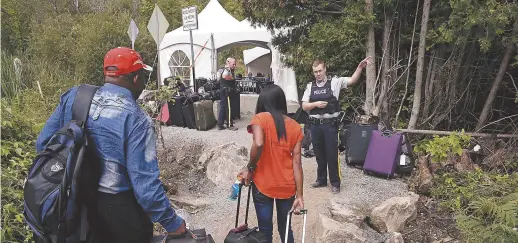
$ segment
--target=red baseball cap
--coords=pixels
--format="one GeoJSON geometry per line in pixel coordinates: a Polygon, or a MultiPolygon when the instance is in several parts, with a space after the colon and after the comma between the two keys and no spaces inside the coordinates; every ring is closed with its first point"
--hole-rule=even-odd
{"type": "Polygon", "coordinates": [[[148,71],[152,71],[154,69],[144,63],[139,53],[131,48],[123,47],[118,47],[108,51],[104,58],[104,76],[117,76],[126,74],[134,72],[139,70],[144,69],[148,71]],[[115,70],[107,70],[108,67],[113,67],[118,68],[115,70]]]}

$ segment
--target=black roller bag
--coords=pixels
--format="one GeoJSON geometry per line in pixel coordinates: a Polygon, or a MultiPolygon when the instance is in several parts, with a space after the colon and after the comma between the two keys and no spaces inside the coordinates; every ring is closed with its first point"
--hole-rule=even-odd
{"type": "Polygon", "coordinates": [[[239,119],[241,118],[240,109],[240,92],[237,88],[233,88],[235,89],[232,89],[230,93],[229,92],[231,111],[231,117],[234,121],[234,119],[239,119]]]}
{"type": "Polygon", "coordinates": [[[180,96],[175,96],[173,97],[174,101],[168,102],[169,114],[170,118],[170,123],[172,126],[185,127],[185,123],[184,118],[182,106],[186,99],[186,97],[180,96]]]}
{"type": "Polygon", "coordinates": [[[378,124],[351,124],[347,132],[348,134],[348,138],[346,143],[347,147],[345,158],[346,163],[349,165],[354,166],[358,165],[363,166],[366,156],[372,133],[373,130],[378,130],[378,124]]]}
{"type": "Polygon", "coordinates": [[[241,195],[243,184],[239,184],[239,189],[237,205],[236,219],[235,224],[235,228],[231,230],[225,238],[224,243],[268,243],[267,237],[263,233],[259,231],[258,227],[249,228],[247,223],[248,217],[250,200],[252,188],[252,183],[249,187],[248,193],[246,210],[245,217],[245,223],[238,227],[239,215],[240,203],[241,199],[241,195]]]}

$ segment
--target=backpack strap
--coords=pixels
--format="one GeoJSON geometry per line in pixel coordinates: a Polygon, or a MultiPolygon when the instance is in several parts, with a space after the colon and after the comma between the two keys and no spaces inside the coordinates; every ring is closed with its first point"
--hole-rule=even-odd
{"type": "MultiPolygon", "coordinates": [[[[95,94],[99,87],[94,85],[82,84],[78,88],[74,101],[72,105],[72,120],[75,120],[80,127],[84,128],[89,112],[92,100],[95,94]]],[[[80,229],[79,234],[80,241],[86,241],[88,229],[87,213],[87,209],[83,204],[81,207],[80,225],[80,229]]],[[[58,243],[65,243],[66,241],[65,237],[59,233],[58,240],[57,238],[58,243]]]]}
{"type": "Polygon", "coordinates": [[[99,87],[97,86],[86,84],[82,84],[78,89],[77,93],[72,106],[72,120],[77,121],[79,126],[84,127],[89,113],[91,103],[94,96],[96,92],[99,87]]]}

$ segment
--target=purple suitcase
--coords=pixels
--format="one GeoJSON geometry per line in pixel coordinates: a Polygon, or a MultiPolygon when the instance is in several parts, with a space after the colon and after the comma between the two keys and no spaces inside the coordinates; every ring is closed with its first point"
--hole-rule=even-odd
{"type": "Polygon", "coordinates": [[[393,176],[400,156],[401,152],[402,139],[403,137],[401,133],[396,133],[389,131],[384,131],[374,130],[372,133],[370,142],[369,144],[365,161],[363,168],[365,173],[371,173],[389,178],[393,176]]]}

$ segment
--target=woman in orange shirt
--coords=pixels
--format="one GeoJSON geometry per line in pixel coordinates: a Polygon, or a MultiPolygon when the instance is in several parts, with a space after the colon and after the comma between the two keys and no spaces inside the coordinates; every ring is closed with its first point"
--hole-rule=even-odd
{"type": "MultiPolygon", "coordinates": [[[[301,163],[301,143],[303,136],[300,126],[297,122],[287,116],[287,108],[285,95],[282,89],[276,85],[270,85],[262,90],[257,102],[256,113],[248,127],[248,132],[253,134],[253,142],[250,154],[250,163],[238,174],[244,179],[247,186],[253,178],[252,191],[254,203],[258,220],[258,226],[260,231],[264,232],[271,243],[273,230],[273,205],[275,200],[277,213],[278,231],[281,239],[284,243],[287,216],[292,211],[297,214],[303,207],[303,175],[301,163]]],[[[290,226],[288,236],[288,243],[293,243],[293,233],[290,226]]]]}

